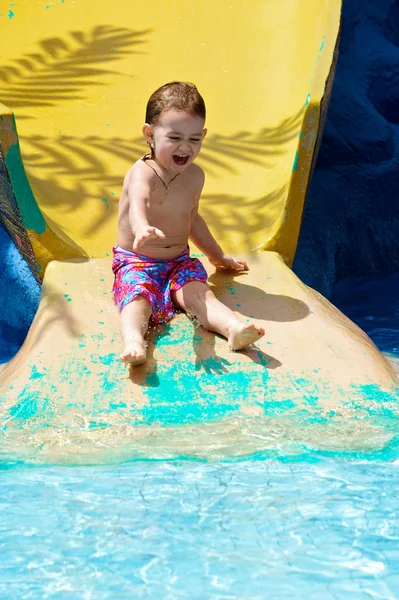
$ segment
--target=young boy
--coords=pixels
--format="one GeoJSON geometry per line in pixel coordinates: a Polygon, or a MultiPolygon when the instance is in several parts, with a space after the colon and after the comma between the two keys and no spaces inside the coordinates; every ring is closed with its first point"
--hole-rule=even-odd
{"type": "Polygon", "coordinates": [[[218,269],[248,270],[246,263],[225,254],[210,232],[198,210],[200,197],[204,182],[204,172],[194,162],[200,151],[206,132],[204,128],[206,112],[204,102],[194,84],[173,82],[161,87],[152,94],[148,102],[143,133],[151,151],[132,166],[125,177],[119,205],[118,230],[118,243],[113,249],[114,299],[120,310],[120,323],[124,349],[120,357],[122,362],[138,365],[146,361],[146,345],[144,337],[147,331],[150,317],[156,324],[172,319],[175,306],[193,314],[206,329],[216,332],[227,338],[231,350],[243,349],[264,335],[264,330],[254,324],[243,322],[226,306],[217,299],[206,283],[207,274],[199,260],[189,256],[188,238],[199,248],[218,269]]]}

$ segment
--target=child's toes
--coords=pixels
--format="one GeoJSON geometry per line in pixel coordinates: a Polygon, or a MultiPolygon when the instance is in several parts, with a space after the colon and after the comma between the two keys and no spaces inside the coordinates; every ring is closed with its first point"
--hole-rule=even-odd
{"type": "Polygon", "coordinates": [[[146,349],[144,343],[137,342],[128,344],[120,356],[120,359],[123,364],[137,366],[143,364],[146,360],[146,349]]]}
{"type": "Polygon", "coordinates": [[[241,322],[235,322],[231,327],[229,333],[228,339],[229,347],[233,350],[240,350],[253,343],[265,334],[263,329],[253,324],[248,324],[241,322]]]}

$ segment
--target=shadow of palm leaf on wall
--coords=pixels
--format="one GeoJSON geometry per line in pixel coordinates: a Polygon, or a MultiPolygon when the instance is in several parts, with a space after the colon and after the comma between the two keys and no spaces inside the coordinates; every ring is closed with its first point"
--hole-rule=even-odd
{"type": "MultiPolygon", "coordinates": [[[[82,138],[59,135],[55,139],[39,135],[30,137],[25,143],[24,160],[33,189],[40,194],[42,208],[57,206],[62,214],[68,215],[81,208],[83,203],[89,206],[93,199],[103,202],[104,208],[102,215],[88,224],[85,233],[90,234],[116,215],[119,195],[125,172],[112,173],[112,163],[113,159],[126,161],[126,170],[148,150],[142,136],[130,139],[89,136],[82,138]],[[74,184],[68,187],[65,183],[66,177],[74,184]]],[[[221,136],[215,136],[216,140],[215,145],[211,135],[207,146],[203,148],[199,161],[208,175],[221,175],[226,171],[235,174],[240,172],[243,163],[250,163],[268,168],[268,160],[262,160],[264,154],[273,154],[273,148],[265,129],[259,135],[241,134],[237,136],[223,136],[223,146],[233,148],[228,156],[219,144],[221,136]],[[245,145],[240,146],[240,139],[245,135],[245,145]],[[262,135],[265,141],[261,144],[262,135]]],[[[285,186],[278,190],[274,190],[258,199],[252,199],[231,194],[203,195],[202,203],[208,216],[215,223],[219,221],[217,204],[227,216],[233,207],[245,204],[252,231],[258,231],[267,226],[264,216],[258,213],[267,202],[269,206],[269,214],[274,214],[270,204],[277,206],[286,190],[285,186]]],[[[241,231],[245,225],[242,221],[242,214],[239,210],[232,228],[237,231],[241,231]]],[[[277,146],[285,144],[290,134],[284,131],[277,136],[277,146]]]]}
{"type": "Polygon", "coordinates": [[[241,248],[242,253],[254,251],[253,243],[251,239],[253,235],[259,232],[273,231],[273,226],[279,224],[281,217],[281,207],[288,192],[288,183],[258,198],[253,199],[231,194],[204,194],[201,199],[201,207],[200,211],[205,220],[211,224],[211,229],[216,233],[222,245],[234,242],[234,246],[241,248]],[[264,210],[266,205],[268,209],[266,215],[264,210]],[[240,208],[245,207],[245,212],[240,208]]]}
{"type": "Polygon", "coordinates": [[[221,168],[237,175],[241,169],[237,166],[237,162],[246,163],[267,167],[274,163],[275,156],[284,154],[286,145],[298,136],[304,112],[302,108],[297,114],[281,121],[278,126],[263,128],[257,133],[242,131],[230,136],[224,136],[217,134],[210,135],[205,138],[203,149],[198,161],[209,174],[217,175],[217,169],[221,168]]]}
{"type": "MultiPolygon", "coordinates": [[[[55,206],[66,219],[82,207],[91,208],[94,200],[100,208],[85,226],[84,234],[89,235],[116,216],[119,193],[127,169],[148,150],[141,135],[134,138],[91,135],[82,137],[29,135],[24,139],[23,156],[30,181],[43,209],[55,206]]],[[[0,68],[0,79],[3,83],[2,100],[16,111],[17,119],[34,119],[32,107],[50,107],[61,103],[66,104],[86,99],[89,86],[98,85],[99,79],[111,74],[127,75],[117,70],[110,70],[105,65],[133,54],[143,54],[141,47],[148,42],[153,30],[136,31],[110,26],[96,26],[90,31],[71,31],[65,38],[50,37],[39,42],[39,51],[26,54],[9,65],[0,68]]],[[[277,126],[261,128],[258,132],[240,131],[230,135],[212,133],[206,138],[198,161],[207,174],[217,178],[227,173],[234,175],[245,173],[247,164],[267,169],[273,168],[277,157],[285,153],[290,142],[297,138],[304,112],[301,108],[296,114],[284,119],[277,126]]],[[[204,204],[208,216],[219,225],[216,204],[231,212],[232,203],[246,204],[245,217],[252,225],[252,231],[265,227],[264,218],[256,212],[266,203],[277,203],[274,199],[276,195],[280,198],[285,191],[273,190],[256,200],[234,196],[224,185],[219,194],[205,199],[204,204]]],[[[236,216],[233,227],[239,232],[248,225],[242,222],[242,217],[236,216]]],[[[267,177],[265,173],[265,188],[267,188],[267,177]]]]}
{"type": "Polygon", "coordinates": [[[88,32],[80,31],[70,32],[66,38],[54,37],[39,41],[39,51],[26,54],[9,65],[0,67],[0,80],[2,84],[1,100],[15,111],[18,119],[34,118],[22,109],[41,106],[50,107],[60,103],[85,99],[85,88],[98,84],[99,78],[119,72],[103,68],[102,64],[114,62],[133,53],[142,54],[136,47],[147,43],[152,30],[133,31],[129,29],[106,26],[97,26],[88,32]]]}

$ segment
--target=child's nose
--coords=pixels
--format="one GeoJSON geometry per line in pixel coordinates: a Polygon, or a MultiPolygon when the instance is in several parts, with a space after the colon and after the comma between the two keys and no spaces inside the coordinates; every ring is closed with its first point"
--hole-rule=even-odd
{"type": "Polygon", "coordinates": [[[179,150],[183,151],[181,152],[188,151],[186,152],[190,151],[190,143],[187,141],[182,140],[179,146],[179,150]]]}

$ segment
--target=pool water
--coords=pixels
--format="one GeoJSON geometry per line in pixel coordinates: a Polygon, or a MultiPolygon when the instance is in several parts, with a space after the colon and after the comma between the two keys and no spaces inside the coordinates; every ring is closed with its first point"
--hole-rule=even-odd
{"type": "MultiPolygon", "coordinates": [[[[108,467],[53,467],[30,466],[19,463],[3,463],[0,468],[0,599],[11,599],[162,599],[235,600],[286,599],[374,599],[395,600],[399,598],[399,522],[396,515],[399,495],[399,451],[385,454],[328,455],[310,451],[296,456],[282,455],[274,459],[217,462],[173,461],[140,461],[108,467]]],[[[366,280],[340,283],[334,294],[333,302],[364,329],[393,361],[399,357],[399,275],[385,280],[366,280]]]]}
{"type": "Polygon", "coordinates": [[[336,286],[332,299],[333,303],[366,332],[382,352],[387,354],[392,360],[399,359],[399,273],[386,278],[376,279],[365,278],[354,280],[345,280],[336,286]]]}

